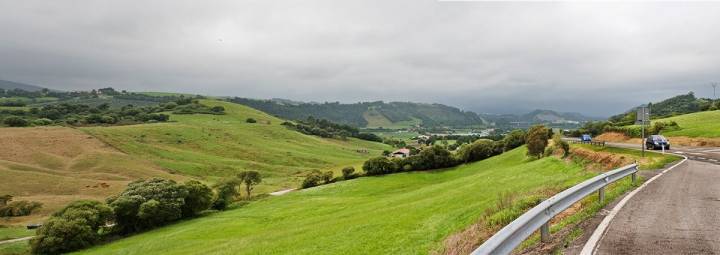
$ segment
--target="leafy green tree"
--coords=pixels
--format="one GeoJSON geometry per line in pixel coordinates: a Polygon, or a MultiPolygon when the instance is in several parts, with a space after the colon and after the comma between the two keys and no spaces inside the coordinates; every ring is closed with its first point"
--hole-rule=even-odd
{"type": "Polygon", "coordinates": [[[325,184],[329,184],[329,183],[333,182],[333,177],[334,173],[332,171],[328,171],[322,174],[322,178],[325,184]]]}
{"type": "Polygon", "coordinates": [[[37,231],[37,235],[30,242],[32,254],[57,254],[70,252],[92,246],[101,240],[100,229],[106,225],[113,217],[113,212],[111,208],[104,204],[97,201],[82,200],[74,202],[52,215],[37,231]]]}
{"type": "Polygon", "coordinates": [[[163,225],[176,220],[182,218],[185,199],[188,195],[187,189],[182,185],[177,184],[176,181],[159,178],[153,178],[148,180],[141,180],[130,183],[126,189],[120,195],[108,198],[107,202],[115,212],[117,226],[121,232],[130,233],[163,225]]]}
{"type": "Polygon", "coordinates": [[[216,199],[213,203],[212,208],[219,210],[224,210],[227,206],[231,204],[240,193],[238,188],[242,182],[237,178],[225,178],[216,183],[214,187],[216,194],[216,199]]]}
{"type": "Polygon", "coordinates": [[[496,155],[503,152],[502,151],[498,152],[496,150],[496,142],[490,140],[484,139],[480,139],[470,144],[462,147],[458,153],[460,160],[466,163],[473,162],[485,159],[496,155]]]}
{"type": "Polygon", "coordinates": [[[390,160],[385,157],[375,157],[377,158],[372,158],[364,162],[363,166],[363,170],[369,175],[379,175],[391,173],[396,171],[396,165],[391,162],[390,160]]]}
{"type": "Polygon", "coordinates": [[[523,130],[518,129],[512,131],[505,136],[502,141],[504,145],[503,149],[505,150],[503,151],[508,151],[521,146],[526,143],[525,142],[525,138],[526,134],[523,130]]]}
{"type": "Polygon", "coordinates": [[[212,205],[214,196],[213,191],[206,185],[196,180],[189,180],[183,184],[186,190],[188,191],[188,195],[185,199],[184,204],[182,208],[183,213],[183,217],[190,217],[194,216],[203,211],[208,209],[212,205]]]}
{"type": "Polygon", "coordinates": [[[534,157],[541,158],[547,146],[548,142],[547,136],[548,133],[547,128],[541,125],[537,125],[530,128],[527,135],[526,140],[528,151],[528,155],[534,157]]]}
{"type": "Polygon", "coordinates": [[[243,184],[244,182],[248,200],[251,196],[251,191],[255,188],[252,186],[254,186],[262,182],[262,178],[260,173],[256,171],[243,171],[238,174],[238,180],[239,178],[243,184]]]}

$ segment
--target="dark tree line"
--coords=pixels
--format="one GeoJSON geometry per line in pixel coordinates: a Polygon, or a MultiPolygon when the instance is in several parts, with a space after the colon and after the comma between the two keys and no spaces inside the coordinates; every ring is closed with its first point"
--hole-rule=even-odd
{"type": "Polygon", "coordinates": [[[304,134],[318,136],[326,138],[333,138],[344,139],[348,137],[352,137],[365,140],[379,142],[383,142],[383,138],[371,133],[360,133],[359,129],[348,125],[334,123],[324,119],[317,119],[311,116],[304,120],[297,121],[297,123],[285,122],[281,124],[298,131],[304,134]]]}

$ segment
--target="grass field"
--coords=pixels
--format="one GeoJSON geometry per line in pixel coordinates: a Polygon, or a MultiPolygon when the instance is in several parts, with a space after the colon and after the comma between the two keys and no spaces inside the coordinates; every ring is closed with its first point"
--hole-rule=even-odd
{"type": "Polygon", "coordinates": [[[89,135],[75,129],[60,127],[45,127],[41,128],[0,128],[0,161],[0,195],[7,194],[15,196],[15,200],[28,200],[42,202],[43,206],[38,212],[30,216],[6,218],[0,218],[0,224],[38,223],[43,218],[71,201],[79,199],[92,199],[101,200],[124,189],[127,183],[136,179],[157,176],[181,180],[186,178],[170,174],[148,161],[131,157],[110,147],[89,135]]]}
{"type": "Polygon", "coordinates": [[[506,193],[527,194],[550,188],[565,188],[597,174],[583,170],[582,166],[555,158],[549,158],[528,162],[525,157],[525,150],[521,148],[487,160],[441,171],[404,173],[378,177],[363,178],[296,192],[280,197],[272,197],[234,210],[180,223],[114,242],[110,244],[85,251],[79,254],[185,254],[190,253],[245,254],[421,254],[441,249],[443,240],[453,234],[478,221],[486,209],[495,207],[501,195],[506,193]]]}
{"type": "Polygon", "coordinates": [[[30,254],[29,246],[27,242],[21,241],[22,242],[17,242],[6,244],[0,244],[0,255],[25,255],[30,254]]]}
{"type": "Polygon", "coordinates": [[[4,226],[0,226],[0,241],[19,238],[25,237],[32,236],[35,234],[35,230],[28,230],[27,228],[23,227],[4,226]]]}
{"type": "Polygon", "coordinates": [[[388,129],[403,129],[411,127],[422,124],[422,120],[414,118],[412,120],[393,122],[387,118],[379,112],[373,109],[371,109],[362,114],[364,118],[368,123],[366,126],[368,128],[380,128],[380,127],[388,129]]]}
{"type": "Polygon", "coordinates": [[[380,155],[382,151],[391,147],[383,144],[354,139],[345,140],[327,139],[305,135],[282,126],[282,120],[245,106],[216,100],[202,100],[203,104],[214,106],[219,105],[225,107],[227,115],[171,115],[171,122],[167,123],[106,127],[91,127],[82,129],[121,150],[136,157],[151,161],[162,167],[184,175],[192,176],[212,181],[218,177],[233,175],[243,170],[257,170],[263,174],[264,180],[256,191],[260,193],[274,191],[286,188],[296,188],[306,172],[310,170],[333,170],[337,172],[344,166],[354,166],[358,169],[368,157],[380,155]],[[246,118],[255,118],[259,123],[246,123],[246,118]]]}
{"type": "Polygon", "coordinates": [[[683,136],[688,137],[697,137],[720,138],[720,111],[706,111],[695,113],[682,115],[653,121],[673,121],[677,122],[681,129],[676,131],[665,132],[662,134],[671,137],[683,136]]]}

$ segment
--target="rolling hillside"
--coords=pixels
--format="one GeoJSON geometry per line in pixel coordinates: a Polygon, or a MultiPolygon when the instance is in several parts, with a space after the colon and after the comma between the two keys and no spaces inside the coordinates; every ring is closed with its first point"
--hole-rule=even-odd
{"type": "Polygon", "coordinates": [[[172,225],[81,252],[78,254],[185,254],[191,250],[195,253],[254,254],[423,254],[442,249],[443,242],[447,237],[464,229],[479,220],[486,209],[494,208],[503,193],[525,194],[566,187],[594,175],[578,165],[566,163],[556,158],[547,158],[530,162],[525,161],[525,150],[520,148],[513,151],[487,160],[442,171],[401,173],[380,177],[362,178],[319,187],[259,201],[238,209],[172,225]]]}
{"type": "Polygon", "coordinates": [[[8,81],[4,80],[0,80],[0,89],[9,90],[18,89],[28,91],[39,91],[45,88],[43,88],[43,87],[16,82],[8,81]]]}
{"type": "Polygon", "coordinates": [[[680,130],[665,132],[662,134],[671,137],[680,137],[680,136],[696,138],[697,137],[716,138],[720,138],[720,111],[716,110],[717,111],[707,111],[681,115],[657,120],[662,122],[675,121],[680,126],[680,130]]]}
{"type": "Polygon", "coordinates": [[[124,126],[82,128],[82,130],[135,157],[150,161],[164,168],[179,174],[196,177],[211,181],[224,176],[231,176],[242,170],[258,170],[265,176],[264,181],[258,188],[258,192],[268,192],[286,188],[296,188],[306,172],[312,170],[336,170],[349,165],[359,167],[365,159],[382,154],[382,150],[389,149],[387,145],[355,139],[344,140],[328,139],[305,135],[282,126],[282,120],[242,105],[214,100],[202,100],[203,104],[214,106],[219,105],[225,108],[226,115],[171,115],[171,122],[165,123],[124,126]],[[246,118],[255,118],[259,123],[246,123],[246,118]]]}
{"type": "Polygon", "coordinates": [[[351,104],[329,103],[299,103],[286,100],[262,100],[242,98],[233,98],[232,102],[242,104],[286,119],[299,120],[311,116],[357,127],[382,128],[406,128],[421,124],[428,127],[433,126],[451,126],[462,127],[486,125],[488,123],[475,113],[440,104],[431,104],[404,102],[367,102],[351,104]]]}
{"type": "Polygon", "coordinates": [[[0,161],[0,194],[10,194],[15,196],[15,200],[25,200],[38,201],[44,204],[39,213],[24,217],[2,218],[0,224],[35,223],[71,201],[82,199],[90,199],[101,200],[124,189],[128,182],[136,179],[156,176],[180,180],[186,177],[170,174],[152,163],[124,154],[88,135],[75,129],[60,127],[48,127],[46,128],[0,128],[0,161]]]}

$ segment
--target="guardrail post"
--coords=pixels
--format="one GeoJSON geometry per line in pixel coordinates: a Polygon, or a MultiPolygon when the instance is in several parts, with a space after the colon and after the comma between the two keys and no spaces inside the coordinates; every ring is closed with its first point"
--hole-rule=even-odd
{"type": "Polygon", "coordinates": [[[632,173],[631,176],[632,183],[635,184],[637,179],[637,173],[635,172],[636,173],[632,173]]]}
{"type": "Polygon", "coordinates": [[[540,230],[541,234],[541,242],[545,243],[549,243],[551,241],[550,234],[549,226],[549,222],[546,222],[546,223],[542,225],[540,230]]]}
{"type": "Polygon", "coordinates": [[[598,190],[599,200],[599,202],[602,203],[605,199],[605,187],[603,187],[598,190]]]}

